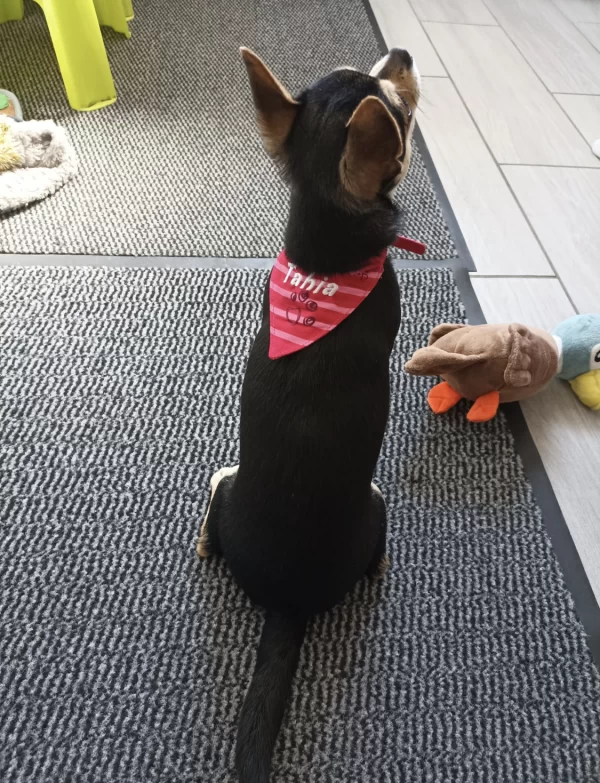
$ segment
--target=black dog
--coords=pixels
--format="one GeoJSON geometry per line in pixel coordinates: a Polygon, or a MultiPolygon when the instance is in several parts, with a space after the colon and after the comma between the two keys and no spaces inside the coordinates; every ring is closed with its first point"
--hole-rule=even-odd
{"type": "MultiPolygon", "coordinates": [[[[379,281],[360,305],[327,335],[283,358],[269,359],[270,325],[269,286],[265,292],[262,323],[249,357],[241,399],[240,465],[220,470],[211,481],[212,496],[197,548],[200,555],[223,554],[237,582],[252,600],[267,609],[255,670],[241,713],[235,759],[242,783],[265,783],[309,616],[332,607],[366,574],[374,575],[385,570],[386,517],[383,496],[371,482],[387,422],[389,398],[389,358],[400,323],[399,289],[391,264],[386,258],[379,281]]],[[[407,52],[395,49],[367,75],[348,68],[333,72],[293,99],[256,55],[242,48],[252,88],[258,123],[267,150],[280,164],[293,189],[285,242],[287,258],[312,281],[361,270],[374,257],[383,256],[397,234],[398,213],[389,196],[408,168],[420,79],[407,52]]]]}

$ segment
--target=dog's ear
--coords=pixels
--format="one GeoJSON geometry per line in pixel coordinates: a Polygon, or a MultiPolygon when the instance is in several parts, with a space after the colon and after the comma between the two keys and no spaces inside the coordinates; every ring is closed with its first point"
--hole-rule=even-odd
{"type": "Polygon", "coordinates": [[[258,125],[267,152],[273,157],[277,157],[281,154],[295,118],[299,104],[288,92],[256,54],[243,46],[240,51],[247,69],[253,95],[258,125]]]}
{"type": "Polygon", "coordinates": [[[347,139],[340,165],[341,180],[345,188],[358,198],[369,200],[374,199],[382,189],[383,184],[394,180],[401,171],[401,164],[399,160],[403,152],[403,144],[398,126],[391,113],[380,99],[374,96],[368,96],[362,100],[347,124],[347,139]]]}

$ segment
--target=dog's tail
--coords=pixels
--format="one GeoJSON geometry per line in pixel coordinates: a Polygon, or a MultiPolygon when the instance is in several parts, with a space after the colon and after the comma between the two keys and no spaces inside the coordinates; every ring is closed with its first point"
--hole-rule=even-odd
{"type": "Polygon", "coordinates": [[[241,783],[268,783],[271,758],[291,688],[292,679],[296,670],[307,623],[307,617],[268,611],[266,617],[259,645],[255,670],[241,712],[238,729],[236,756],[236,766],[241,783]]]}

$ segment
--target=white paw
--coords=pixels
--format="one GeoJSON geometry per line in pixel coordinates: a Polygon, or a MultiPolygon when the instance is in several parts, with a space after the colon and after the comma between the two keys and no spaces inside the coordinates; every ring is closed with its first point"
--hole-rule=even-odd
{"type": "Polygon", "coordinates": [[[214,495],[219,484],[223,479],[229,476],[235,475],[239,469],[239,465],[237,466],[222,468],[213,475],[210,481],[210,485],[211,491],[209,503],[206,514],[203,521],[202,530],[204,530],[214,495]]]}
{"type": "Polygon", "coordinates": [[[208,540],[207,523],[211,505],[213,499],[219,483],[225,478],[236,474],[238,470],[239,466],[227,467],[222,468],[213,475],[210,481],[211,494],[208,506],[201,528],[196,550],[199,557],[208,557],[210,553],[208,540]]]}
{"type": "Polygon", "coordinates": [[[377,485],[373,482],[371,482],[371,487],[373,491],[383,498],[383,494],[377,485]]]}
{"type": "Polygon", "coordinates": [[[232,475],[236,474],[239,468],[239,464],[238,466],[228,467],[223,467],[213,475],[210,481],[211,493],[211,501],[219,484],[222,479],[232,475]]]}

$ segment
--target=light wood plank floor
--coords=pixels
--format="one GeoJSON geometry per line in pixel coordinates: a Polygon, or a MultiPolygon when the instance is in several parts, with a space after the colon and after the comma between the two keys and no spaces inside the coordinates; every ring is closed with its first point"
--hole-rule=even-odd
{"type": "Polygon", "coordinates": [[[571,121],[517,48],[505,30],[499,27],[434,23],[424,23],[425,28],[493,154],[500,163],[577,166],[600,166],[600,162],[593,154],[571,121]]]}
{"type": "Polygon", "coordinates": [[[556,98],[570,117],[589,144],[592,145],[595,139],[600,138],[600,94],[596,95],[587,95],[557,94],[556,98]]]}
{"type": "Polygon", "coordinates": [[[503,170],[539,237],[543,243],[575,306],[579,312],[600,312],[600,170],[518,166],[504,166],[503,170]]]}
{"type": "Polygon", "coordinates": [[[553,0],[555,5],[564,13],[566,17],[576,22],[591,23],[600,23],[600,4],[595,0],[553,0]]]}
{"type": "Polygon", "coordinates": [[[436,167],[450,200],[464,236],[477,259],[477,270],[482,273],[510,275],[553,275],[553,270],[495,161],[481,137],[451,80],[425,77],[422,81],[423,102],[418,117],[419,125],[436,162],[436,167]],[[439,134],[439,129],[447,122],[451,117],[451,133],[439,134]]]}
{"type": "MultiPolygon", "coordinates": [[[[477,268],[471,280],[488,321],[519,321],[549,329],[576,312],[600,312],[600,162],[591,151],[591,144],[600,134],[600,0],[371,0],[388,46],[401,46],[412,52],[424,76],[422,100],[418,121],[477,268]]],[[[566,384],[556,381],[522,408],[594,591],[600,603],[600,415],[583,407],[566,384]]]]}
{"type": "Polygon", "coordinates": [[[600,23],[585,23],[577,22],[576,25],[594,46],[600,51],[600,23]]]}
{"type": "Polygon", "coordinates": [[[485,0],[493,13],[527,61],[549,90],[553,92],[588,93],[600,92],[600,53],[574,24],[565,18],[561,11],[546,0],[485,0]]]}
{"type": "Polygon", "coordinates": [[[497,25],[496,21],[484,4],[482,0],[410,0],[415,12],[420,21],[442,22],[472,24],[497,25]]]}

